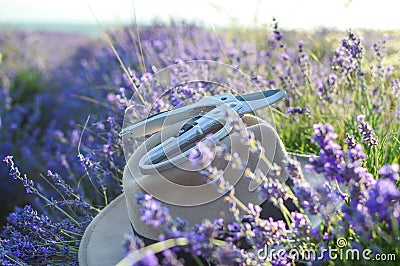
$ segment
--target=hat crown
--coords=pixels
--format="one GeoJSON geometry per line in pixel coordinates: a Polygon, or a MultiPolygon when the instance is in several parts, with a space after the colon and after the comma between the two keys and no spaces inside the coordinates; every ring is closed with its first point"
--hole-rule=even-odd
{"type": "MultiPolygon", "coordinates": [[[[223,198],[224,193],[219,190],[217,186],[195,171],[189,160],[178,166],[160,173],[150,174],[141,173],[138,162],[145,155],[147,150],[158,144],[161,139],[161,134],[165,134],[166,137],[171,136],[179,129],[179,125],[172,125],[151,137],[136,150],[129,160],[125,169],[123,179],[123,184],[127,202],[128,211],[132,225],[137,233],[147,238],[156,239],[161,232],[160,229],[155,229],[141,221],[139,211],[140,206],[136,202],[135,196],[139,193],[146,193],[161,201],[170,211],[171,217],[178,217],[187,221],[189,225],[200,223],[205,219],[212,220],[221,217],[227,222],[232,222],[233,218],[229,211],[228,205],[223,198]]],[[[276,132],[270,124],[252,115],[245,115],[242,120],[246,129],[254,135],[255,140],[259,141],[267,160],[281,166],[282,172],[280,178],[284,183],[288,177],[284,167],[287,156],[285,149],[276,132]]],[[[221,158],[215,157],[211,164],[218,169],[222,169],[224,178],[233,184],[235,188],[235,195],[245,204],[251,202],[259,205],[264,201],[260,196],[256,185],[244,175],[244,168],[234,168],[234,162],[221,158]]],[[[249,152],[248,145],[244,144],[238,133],[233,132],[226,138],[221,141],[230,148],[232,154],[237,154],[239,158],[247,161],[249,168],[253,171],[258,168],[267,176],[271,164],[263,163],[259,155],[249,152]]]]}

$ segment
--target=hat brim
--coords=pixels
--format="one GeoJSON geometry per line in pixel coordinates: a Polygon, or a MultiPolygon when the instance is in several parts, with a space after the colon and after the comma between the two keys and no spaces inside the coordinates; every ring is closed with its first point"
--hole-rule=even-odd
{"type": "MultiPolygon", "coordinates": [[[[125,194],[121,194],[103,209],[92,221],[87,228],[80,243],[79,250],[79,265],[86,266],[90,266],[94,265],[98,266],[107,265],[115,265],[124,257],[122,245],[123,243],[124,235],[133,232],[129,218],[126,201],[125,194]]],[[[308,161],[309,156],[288,153],[289,157],[295,158],[300,162],[303,173],[306,179],[310,181],[318,181],[314,179],[321,179],[321,177],[307,172],[304,168],[308,161]]]]}
{"type": "Polygon", "coordinates": [[[121,194],[104,208],[91,222],[85,231],[79,246],[79,253],[78,257],[79,261],[79,265],[95,265],[99,266],[104,265],[114,265],[124,257],[122,245],[125,234],[132,232],[126,204],[125,194],[121,194]]]}

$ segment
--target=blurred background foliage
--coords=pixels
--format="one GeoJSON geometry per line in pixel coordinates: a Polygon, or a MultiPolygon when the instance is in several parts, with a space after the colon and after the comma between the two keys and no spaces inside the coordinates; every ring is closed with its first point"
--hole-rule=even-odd
{"type": "MultiPolygon", "coordinates": [[[[399,31],[360,31],[362,51],[358,57],[341,59],[337,49],[343,49],[343,40],[349,40],[350,33],[325,29],[310,31],[281,31],[276,21],[269,27],[250,30],[234,26],[227,29],[205,29],[192,24],[173,22],[168,26],[159,23],[139,28],[140,42],[135,27],[126,27],[107,31],[119,56],[132,72],[135,82],[139,85],[144,74],[153,72],[181,60],[204,59],[220,61],[237,67],[252,78],[263,89],[281,88],[288,92],[287,100],[275,105],[273,110],[276,127],[288,150],[300,153],[316,153],[316,147],[310,143],[313,124],[320,122],[333,124],[343,142],[347,133],[361,139],[358,127],[357,115],[363,114],[374,130],[379,141],[376,147],[364,146],[372,156],[366,163],[373,174],[385,162],[399,162],[399,94],[398,81],[400,77],[399,61],[400,53],[399,31]],[[358,61],[356,68],[345,70],[347,65],[338,65],[340,60],[358,61]],[[302,114],[291,114],[288,109],[297,107],[308,110],[302,114]]],[[[106,39],[83,34],[50,32],[25,32],[14,30],[3,30],[0,34],[1,59],[0,72],[1,105],[0,158],[12,154],[23,172],[28,172],[32,179],[39,180],[46,186],[40,175],[51,169],[67,177],[71,185],[85,174],[76,159],[78,152],[77,148],[86,119],[90,116],[89,129],[104,130],[104,123],[111,117],[122,119],[124,106],[115,103],[133,95],[133,88],[106,39]]],[[[22,206],[29,201],[14,180],[8,177],[6,165],[0,165],[1,183],[1,223],[14,205],[22,206]]],[[[104,135],[98,138],[84,135],[90,143],[99,143],[104,140],[104,135]]],[[[121,170],[123,166],[122,155],[116,165],[121,170]]]]}

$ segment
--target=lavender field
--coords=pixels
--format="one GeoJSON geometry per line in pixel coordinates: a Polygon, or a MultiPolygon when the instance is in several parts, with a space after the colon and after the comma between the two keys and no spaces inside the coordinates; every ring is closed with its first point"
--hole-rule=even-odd
{"type": "MultiPolygon", "coordinates": [[[[122,174],[126,162],[118,134],[122,128],[125,110],[136,89],[157,71],[176,63],[192,60],[213,60],[231,65],[248,74],[261,90],[280,89],[287,91],[286,98],[272,106],[276,129],[288,152],[312,155],[309,164],[309,170],[323,175],[327,182],[313,188],[299,173],[299,164],[295,160],[287,162],[287,169],[293,181],[293,187],[274,182],[260,186],[262,194],[285,215],[282,220],[260,218],[261,208],[255,205],[240,205],[233,194],[226,197],[236,221],[228,225],[222,220],[206,221],[192,228],[173,218],[161,204],[148,195],[138,196],[146,223],[165,228],[166,234],[160,243],[170,238],[186,238],[185,246],[160,249],[164,259],[157,260],[155,248],[146,248],[139,238],[131,236],[121,240],[121,249],[127,254],[140,254],[135,261],[127,261],[131,265],[187,265],[175,255],[180,249],[190,254],[199,265],[301,265],[306,262],[290,257],[266,260],[256,254],[271,239],[287,248],[314,249],[335,247],[339,238],[346,238],[346,248],[371,250],[370,257],[374,258],[378,254],[393,254],[392,260],[383,261],[387,265],[398,265],[400,258],[400,177],[400,32],[351,31],[345,32],[322,30],[311,32],[281,31],[276,20],[269,27],[245,32],[244,29],[211,30],[187,23],[155,24],[145,27],[127,27],[108,31],[105,38],[68,33],[24,32],[14,30],[0,31],[0,156],[3,162],[0,166],[0,202],[1,208],[0,265],[77,265],[79,243],[88,224],[106,205],[122,192],[122,174]],[[344,202],[333,215],[325,210],[339,200],[344,202]],[[322,221],[320,226],[312,227],[308,215],[317,215],[322,221]],[[297,210],[290,212],[281,201],[290,199],[297,210]],[[236,209],[242,209],[246,214],[238,217],[236,209]],[[127,69],[122,70],[116,52],[127,69]]],[[[150,88],[140,91],[144,99],[143,105],[155,112],[168,110],[188,99],[194,101],[206,96],[222,93],[224,89],[208,84],[197,87],[183,85],[163,96],[150,88]]],[[[332,262],[328,256],[310,264],[333,265],[365,265],[368,261],[359,262],[339,258],[332,262]]],[[[185,69],[177,77],[196,75],[191,69],[185,69]]]]}

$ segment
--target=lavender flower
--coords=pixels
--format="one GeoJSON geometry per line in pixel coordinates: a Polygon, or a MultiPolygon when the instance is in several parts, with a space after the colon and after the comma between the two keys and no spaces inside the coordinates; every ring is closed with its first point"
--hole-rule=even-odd
{"type": "Polygon", "coordinates": [[[217,143],[213,140],[211,136],[206,137],[207,142],[203,141],[197,143],[195,148],[191,149],[190,153],[189,158],[194,165],[206,165],[210,163],[215,157],[217,143]]]}
{"type": "Polygon", "coordinates": [[[391,164],[386,164],[379,169],[378,174],[380,174],[383,178],[387,178],[393,180],[391,181],[395,182],[399,180],[399,176],[398,174],[399,170],[399,166],[398,164],[394,164],[390,165],[391,164]]]}
{"type": "Polygon", "coordinates": [[[274,17],[273,19],[273,31],[274,39],[278,42],[282,41],[283,35],[279,30],[278,23],[276,19],[274,17]]]}
{"type": "Polygon", "coordinates": [[[226,244],[228,245],[221,246],[217,246],[214,252],[213,253],[213,257],[212,262],[216,264],[217,265],[241,265],[243,262],[244,258],[243,250],[238,249],[235,245],[231,244],[226,244]]]}
{"type": "Polygon", "coordinates": [[[307,211],[311,214],[317,214],[318,210],[317,205],[318,207],[318,203],[320,196],[316,192],[310,185],[308,181],[304,177],[301,168],[300,164],[297,160],[290,159],[287,163],[286,168],[293,183],[292,189],[296,195],[297,201],[300,207],[307,211]]]}
{"type": "Polygon", "coordinates": [[[388,178],[382,178],[376,182],[376,185],[369,192],[369,200],[365,203],[369,213],[375,221],[384,221],[389,229],[392,229],[392,215],[396,215],[395,218],[398,224],[400,224],[399,213],[400,203],[400,191],[392,180],[388,178]]]}
{"type": "Polygon", "coordinates": [[[184,266],[183,262],[178,259],[176,254],[172,251],[169,249],[162,251],[163,258],[162,263],[161,265],[170,266],[184,266]]]}
{"type": "Polygon", "coordinates": [[[162,207],[162,206],[160,202],[153,199],[151,195],[145,194],[147,195],[138,195],[137,198],[137,203],[141,205],[141,207],[139,211],[141,215],[141,220],[145,222],[147,224],[151,225],[155,228],[159,227],[159,226],[167,224],[170,220],[171,219],[168,208],[162,207]]]}
{"type": "Polygon", "coordinates": [[[306,52],[304,48],[305,42],[302,40],[301,40],[297,42],[298,51],[298,55],[299,59],[298,60],[302,73],[306,79],[309,74],[310,70],[310,67],[309,56],[306,52]]]}
{"type": "Polygon", "coordinates": [[[124,254],[126,255],[131,252],[137,251],[144,247],[145,246],[143,240],[137,236],[132,234],[128,234],[124,236],[124,244],[123,242],[124,254]]]}
{"type": "Polygon", "coordinates": [[[290,188],[286,185],[281,183],[278,179],[268,178],[269,179],[266,178],[264,183],[260,186],[260,190],[263,194],[263,196],[262,197],[267,199],[271,201],[276,207],[280,207],[282,206],[284,201],[290,198],[291,198],[290,188]]]}
{"type": "Polygon", "coordinates": [[[294,114],[292,115],[299,114],[308,113],[309,111],[307,107],[299,108],[301,107],[289,107],[286,113],[289,114],[294,114]]]}
{"type": "MultiPolygon", "coordinates": [[[[6,259],[12,258],[21,263],[24,261],[36,261],[34,260],[50,261],[60,256],[65,256],[65,263],[70,263],[77,266],[77,257],[71,257],[71,250],[67,243],[63,243],[64,239],[66,241],[70,240],[70,236],[64,232],[82,233],[81,229],[74,226],[67,220],[60,223],[54,223],[47,216],[41,215],[35,210],[31,206],[27,205],[23,209],[17,208],[14,213],[11,213],[7,220],[8,224],[4,229],[2,235],[7,238],[0,240],[4,246],[4,254],[6,259]]],[[[77,240],[74,244],[78,244],[77,240]]]]}
{"type": "Polygon", "coordinates": [[[354,137],[350,135],[347,132],[346,134],[346,138],[345,142],[347,145],[349,149],[351,149],[355,148],[357,143],[354,138],[354,137]]]}
{"type": "Polygon", "coordinates": [[[155,254],[150,250],[146,250],[144,255],[142,259],[138,262],[133,264],[135,266],[150,266],[159,265],[158,259],[157,258],[155,254]]]}
{"type": "Polygon", "coordinates": [[[311,228],[309,219],[308,219],[307,215],[297,212],[293,212],[292,211],[291,216],[293,219],[293,221],[291,225],[294,230],[298,235],[305,236],[309,234],[310,232],[310,228],[311,228]]]}
{"type": "Polygon", "coordinates": [[[50,170],[48,170],[47,175],[49,177],[51,177],[53,182],[56,186],[60,188],[64,195],[69,196],[70,196],[76,193],[75,192],[72,187],[65,182],[59,175],[58,173],[54,173],[50,170]]]}
{"type": "Polygon", "coordinates": [[[339,70],[340,74],[345,75],[356,72],[360,66],[360,62],[364,55],[364,48],[360,36],[350,31],[349,30],[347,38],[342,39],[340,45],[336,50],[333,59],[333,65],[339,70]]]}
{"type": "Polygon", "coordinates": [[[365,117],[366,116],[359,116],[358,119],[360,122],[360,123],[358,127],[359,131],[362,136],[362,141],[366,143],[370,146],[376,146],[378,145],[378,141],[374,133],[374,131],[367,122],[364,121],[365,117]]]}
{"type": "Polygon", "coordinates": [[[86,157],[81,154],[78,155],[79,160],[86,171],[88,175],[93,175],[98,183],[101,192],[104,193],[106,192],[107,188],[104,180],[108,178],[108,171],[104,170],[100,162],[93,162],[90,158],[86,157]]]}
{"type": "Polygon", "coordinates": [[[11,156],[7,156],[2,160],[10,167],[10,171],[9,173],[13,178],[21,181],[23,186],[25,187],[27,193],[30,194],[38,194],[38,191],[33,180],[29,179],[28,178],[26,174],[25,173],[22,177],[18,168],[14,164],[13,157],[11,156]]]}
{"type": "Polygon", "coordinates": [[[310,164],[309,168],[313,170],[318,173],[323,173],[326,179],[331,180],[338,180],[338,182],[342,182],[346,179],[340,173],[343,166],[344,153],[343,152],[339,145],[333,141],[337,138],[337,134],[333,131],[333,127],[330,125],[323,126],[322,124],[314,125],[314,135],[312,138],[312,142],[317,143],[320,149],[320,153],[318,157],[316,156],[310,156],[310,164]]]}

